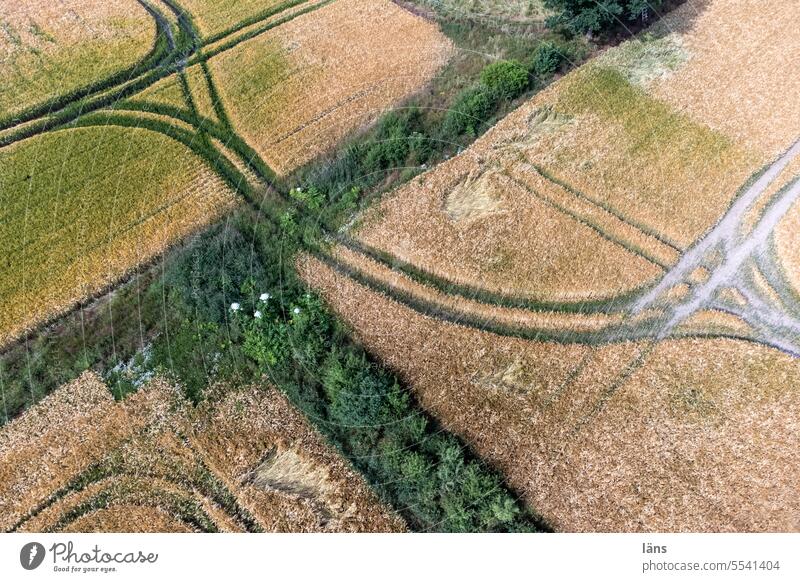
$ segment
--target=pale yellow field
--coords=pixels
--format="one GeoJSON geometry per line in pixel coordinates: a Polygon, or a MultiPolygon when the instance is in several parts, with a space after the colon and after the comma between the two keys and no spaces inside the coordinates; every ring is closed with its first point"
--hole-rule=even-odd
{"type": "Polygon", "coordinates": [[[775,195],[782,191],[792,183],[795,179],[800,178],[800,158],[794,158],[775,180],[762,194],[749,210],[744,218],[742,225],[743,234],[749,233],[755,226],[770,202],[773,200],[775,195]]]}
{"type": "MultiPolygon", "coordinates": [[[[373,260],[366,256],[340,245],[331,250],[331,255],[340,263],[372,278],[382,284],[416,299],[425,301],[456,314],[468,315],[482,321],[527,329],[554,331],[592,332],[601,330],[623,321],[623,315],[561,313],[502,307],[445,294],[427,285],[422,284],[401,273],[373,260]]],[[[313,268],[303,264],[311,258],[304,256],[299,259],[298,269],[313,268]]],[[[311,265],[318,264],[311,260],[311,265]]]]}
{"type": "Polygon", "coordinates": [[[103,127],[57,131],[26,140],[0,150],[0,178],[3,182],[0,242],[7,252],[0,268],[0,345],[114,283],[141,264],[154,258],[174,243],[233,208],[238,201],[231,189],[202,161],[181,144],[161,134],[142,129],[103,127]]]}
{"type": "Polygon", "coordinates": [[[53,2],[37,0],[0,0],[0,120],[29,107],[97,81],[135,63],[149,52],[153,46],[156,32],[154,21],[136,0],[117,0],[110,2],[99,0],[60,0],[53,2]]]}
{"type": "Polygon", "coordinates": [[[303,277],[324,295],[368,349],[403,377],[422,404],[449,429],[464,438],[483,459],[496,466],[530,506],[561,531],[795,531],[800,529],[800,501],[797,495],[800,461],[800,362],[780,352],[734,340],[671,340],[654,346],[649,342],[615,344],[598,348],[526,341],[494,335],[429,318],[371,292],[320,265],[303,269],[303,277]]]}
{"type": "Polygon", "coordinates": [[[176,388],[158,379],[124,401],[115,403],[106,385],[90,372],[71,384],[61,388],[0,430],[0,530],[43,531],[245,531],[242,510],[264,531],[404,531],[404,521],[382,505],[360,476],[324,440],[274,387],[254,387],[238,390],[217,386],[209,401],[195,409],[186,402],[176,388]],[[227,490],[236,506],[213,495],[213,488],[227,490]],[[54,495],[77,478],[89,479],[82,485],[54,495]],[[90,480],[92,467],[100,467],[102,472],[90,480]]]}
{"type": "Polygon", "coordinates": [[[750,150],[758,152],[765,160],[776,157],[790,146],[800,135],[800,75],[796,60],[800,45],[800,38],[796,33],[796,24],[800,18],[800,3],[793,0],[688,0],[686,4],[668,15],[658,28],[680,34],[683,43],[690,56],[686,64],[654,86],[654,94],[699,122],[707,124],[750,150]]]}
{"type": "Polygon", "coordinates": [[[420,89],[446,61],[451,49],[449,42],[433,25],[385,0],[340,0],[267,32],[213,58],[209,64],[235,127],[277,173],[283,175],[330,149],[338,140],[375,119],[384,111],[420,89]]]}

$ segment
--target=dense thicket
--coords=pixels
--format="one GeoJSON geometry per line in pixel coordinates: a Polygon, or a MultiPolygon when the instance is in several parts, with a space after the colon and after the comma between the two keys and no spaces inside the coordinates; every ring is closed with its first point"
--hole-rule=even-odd
{"type": "Polygon", "coordinates": [[[595,33],[615,29],[639,22],[645,22],[654,16],[662,4],[662,0],[545,0],[545,6],[552,10],[555,14],[550,20],[551,25],[563,25],[575,32],[584,33],[595,33]]]}

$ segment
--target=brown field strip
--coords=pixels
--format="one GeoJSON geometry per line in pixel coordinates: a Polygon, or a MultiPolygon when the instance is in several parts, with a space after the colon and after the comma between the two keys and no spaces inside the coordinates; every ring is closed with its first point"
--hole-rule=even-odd
{"type": "Polygon", "coordinates": [[[797,202],[779,224],[774,233],[775,248],[778,254],[778,260],[784,274],[796,293],[800,296],[800,202],[797,202]]]}
{"type": "Polygon", "coordinates": [[[94,374],[87,373],[53,393],[0,430],[0,469],[0,529],[6,531],[26,514],[81,472],[100,460],[107,451],[133,434],[147,424],[149,415],[153,414],[153,401],[145,396],[133,399],[130,406],[120,406],[116,404],[104,383],[94,374]]]}
{"type": "MultiPolygon", "coordinates": [[[[592,315],[546,312],[496,306],[464,298],[451,296],[413,280],[407,276],[343,245],[336,245],[331,252],[332,257],[346,267],[375,280],[376,284],[382,285],[418,301],[426,302],[452,313],[454,317],[465,316],[517,329],[538,330],[546,332],[570,332],[581,333],[596,332],[623,321],[623,315],[590,314],[592,315]]],[[[309,257],[302,257],[299,264],[309,260],[309,257]]]]}
{"type": "Polygon", "coordinates": [[[191,531],[186,525],[175,519],[166,511],[160,508],[147,507],[132,505],[120,505],[111,508],[96,510],[77,519],[63,529],[63,533],[125,532],[132,528],[132,533],[147,533],[152,532],[165,533],[187,533],[191,531]]]}
{"type": "Polygon", "coordinates": [[[404,531],[403,521],[380,503],[363,479],[324,440],[274,387],[233,390],[217,385],[212,400],[194,410],[173,386],[157,379],[123,402],[114,402],[107,388],[95,374],[87,373],[71,384],[61,388],[0,430],[0,526],[4,531],[18,526],[21,531],[92,531],[92,527],[110,531],[242,531],[256,527],[265,531],[404,531]],[[154,521],[142,524],[141,517],[150,515],[154,521]],[[95,478],[85,477],[93,470],[95,478]]]}
{"type": "Polygon", "coordinates": [[[501,471],[513,489],[560,531],[794,531],[800,529],[800,507],[797,494],[800,466],[800,362],[780,352],[741,341],[694,339],[619,344],[597,347],[543,343],[498,336],[426,317],[338,275],[324,265],[308,263],[301,271],[304,278],[328,300],[367,348],[402,377],[422,403],[448,429],[463,437],[481,457],[501,471]]]}
{"type": "Polygon", "coordinates": [[[506,171],[515,181],[524,185],[559,208],[563,208],[582,222],[595,226],[599,231],[619,241],[625,247],[664,267],[674,264],[680,256],[680,251],[622,219],[613,213],[599,205],[568,190],[564,187],[546,178],[532,166],[525,164],[509,167],[506,171]]]}

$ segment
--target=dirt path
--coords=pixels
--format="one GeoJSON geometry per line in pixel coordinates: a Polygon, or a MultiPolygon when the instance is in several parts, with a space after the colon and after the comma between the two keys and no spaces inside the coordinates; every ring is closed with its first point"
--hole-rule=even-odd
{"type": "MultiPolygon", "coordinates": [[[[665,291],[687,279],[692,272],[703,264],[710,252],[722,245],[726,252],[730,253],[735,244],[740,225],[747,211],[781,173],[791,161],[800,155],[800,139],[794,145],[765,171],[734,203],[717,225],[693,247],[685,252],[676,265],[670,269],[657,285],[633,304],[630,314],[635,315],[651,307],[665,291]]],[[[769,233],[788,209],[787,207],[782,214],[771,213],[772,224],[759,224],[763,229],[769,227],[769,233]]],[[[731,263],[726,265],[726,271],[730,271],[735,266],[731,263]]],[[[754,231],[747,238],[755,236],[754,231]]]]}
{"type": "MultiPolygon", "coordinates": [[[[739,234],[746,213],[793,159],[800,155],[800,139],[777,160],[739,197],[719,223],[697,244],[685,253],[680,260],[653,289],[632,304],[628,316],[635,317],[655,305],[672,286],[688,282],[692,272],[701,267],[707,268],[710,273],[706,281],[694,287],[684,300],[666,311],[663,322],[653,330],[658,340],[670,335],[677,326],[704,308],[722,308],[733,313],[752,326],[756,340],[800,357],[800,318],[768,295],[768,291],[758,288],[750,282],[743,268],[747,262],[760,254],[775,252],[768,243],[777,225],[800,197],[800,180],[775,196],[752,231],[741,239],[739,234]],[[732,309],[719,300],[718,293],[725,288],[733,288],[740,292],[747,305],[732,309]],[[715,266],[711,265],[711,255],[716,252],[723,256],[715,266]]],[[[769,279],[768,283],[774,286],[777,282],[769,279]]]]}

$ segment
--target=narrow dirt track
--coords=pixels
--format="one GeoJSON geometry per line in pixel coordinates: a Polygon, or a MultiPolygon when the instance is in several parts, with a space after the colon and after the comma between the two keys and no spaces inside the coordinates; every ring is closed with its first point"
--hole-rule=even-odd
{"type": "MultiPolygon", "coordinates": [[[[786,167],[793,160],[800,154],[800,139],[792,147],[769,167],[734,203],[725,215],[711,231],[693,247],[685,252],[676,265],[672,267],[655,287],[634,303],[630,311],[633,316],[651,307],[664,292],[688,278],[691,272],[702,265],[709,252],[719,245],[723,245],[728,253],[736,243],[737,233],[747,211],[786,167]]],[[[773,214],[770,232],[776,226],[783,214],[773,214]]]]}

